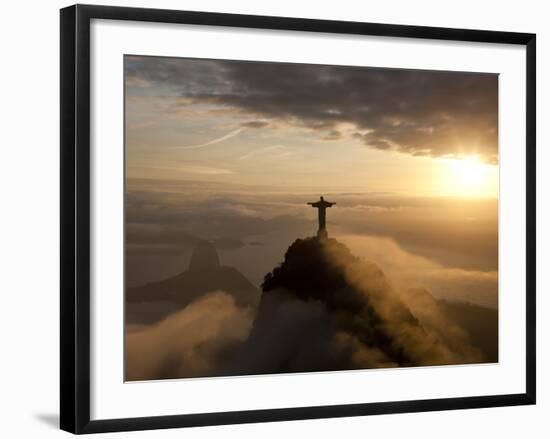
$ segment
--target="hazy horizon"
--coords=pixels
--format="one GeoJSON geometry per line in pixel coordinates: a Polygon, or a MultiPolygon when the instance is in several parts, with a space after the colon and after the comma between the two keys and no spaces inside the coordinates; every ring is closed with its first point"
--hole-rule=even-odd
{"type": "MultiPolygon", "coordinates": [[[[195,59],[127,56],[125,60],[126,82],[126,162],[127,196],[131,206],[128,219],[129,230],[145,223],[133,219],[138,195],[169,210],[177,207],[181,219],[180,230],[192,238],[175,240],[182,253],[163,270],[151,270],[149,277],[141,268],[128,271],[128,285],[137,285],[171,275],[186,267],[194,238],[216,241],[225,264],[237,264],[257,285],[262,275],[238,262],[244,257],[254,263],[253,250],[266,256],[265,245],[246,246],[244,234],[256,243],[266,231],[250,229],[250,222],[285,222],[286,230],[315,234],[315,214],[305,203],[323,195],[334,198],[338,205],[328,213],[330,233],[352,235],[362,227],[361,233],[392,239],[399,249],[452,269],[463,269],[495,274],[497,269],[498,197],[497,133],[498,115],[498,76],[493,74],[426,71],[195,59]],[[208,215],[208,209],[215,215],[228,215],[227,231],[220,225],[188,224],[198,215],[208,215]],[[441,238],[442,223],[457,237],[441,238]],[[479,239],[484,243],[471,242],[470,252],[465,241],[479,239]],[[460,246],[453,258],[451,245],[460,246]],[[414,222],[405,219],[413,211],[414,222]],[[183,203],[193,203],[190,211],[183,203]]],[[[276,250],[291,243],[292,236],[285,236],[276,250]]],[[[275,255],[267,255],[269,263],[277,262],[275,255]]],[[[150,221],[164,221],[160,214],[150,221]]]]}

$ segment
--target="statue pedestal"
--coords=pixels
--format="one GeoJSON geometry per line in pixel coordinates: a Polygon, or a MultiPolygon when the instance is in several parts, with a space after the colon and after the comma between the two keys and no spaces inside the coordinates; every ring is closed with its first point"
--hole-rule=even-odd
{"type": "Polygon", "coordinates": [[[326,230],[327,229],[321,229],[323,230],[318,230],[317,234],[317,238],[321,240],[322,239],[326,239],[328,238],[328,234],[326,230]]]}

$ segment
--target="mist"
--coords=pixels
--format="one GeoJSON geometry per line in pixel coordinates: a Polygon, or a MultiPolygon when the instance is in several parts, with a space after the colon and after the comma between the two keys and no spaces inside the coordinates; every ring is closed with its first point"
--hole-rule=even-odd
{"type": "Polygon", "coordinates": [[[400,287],[375,263],[355,256],[337,240],[320,241],[316,238],[295,241],[288,249],[284,261],[265,277],[261,301],[258,306],[238,306],[230,294],[219,291],[204,294],[180,311],[175,312],[159,322],[149,325],[128,325],[126,329],[126,380],[141,380],[213,376],[224,376],[401,367],[480,363],[496,361],[498,340],[496,327],[485,327],[481,333],[457,314],[457,309],[437,299],[426,289],[400,287]],[[485,339],[485,343],[476,342],[474,336],[485,339]]]}

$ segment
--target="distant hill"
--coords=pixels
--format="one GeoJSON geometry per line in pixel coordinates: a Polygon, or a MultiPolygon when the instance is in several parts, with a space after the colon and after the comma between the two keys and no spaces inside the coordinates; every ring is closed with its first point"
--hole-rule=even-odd
{"type": "Polygon", "coordinates": [[[480,349],[485,353],[487,362],[498,362],[498,310],[469,303],[456,302],[452,302],[440,299],[438,302],[446,316],[451,320],[468,332],[472,344],[480,349]]]}
{"type": "Polygon", "coordinates": [[[454,349],[459,350],[466,346],[472,347],[480,350],[483,354],[481,361],[488,362],[498,362],[498,310],[463,302],[450,301],[435,298],[429,291],[423,288],[412,288],[401,293],[402,298],[409,308],[418,319],[424,327],[434,332],[454,349]]]}
{"type": "Polygon", "coordinates": [[[201,241],[194,250],[191,260],[189,269],[173,277],[160,281],[133,288],[128,288],[126,292],[126,322],[136,324],[149,324],[160,320],[173,312],[180,310],[207,293],[215,291],[223,291],[231,294],[238,306],[257,306],[260,298],[260,291],[243,275],[235,268],[220,265],[216,249],[209,242],[201,241]]]}

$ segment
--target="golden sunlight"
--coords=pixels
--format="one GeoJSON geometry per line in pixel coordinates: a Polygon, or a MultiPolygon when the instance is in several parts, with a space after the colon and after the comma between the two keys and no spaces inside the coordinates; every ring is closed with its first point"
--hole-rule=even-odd
{"type": "Polygon", "coordinates": [[[498,166],[485,163],[479,160],[478,156],[471,156],[461,159],[445,159],[441,160],[444,164],[444,174],[442,178],[442,192],[446,195],[465,197],[498,197],[498,166]]]}

